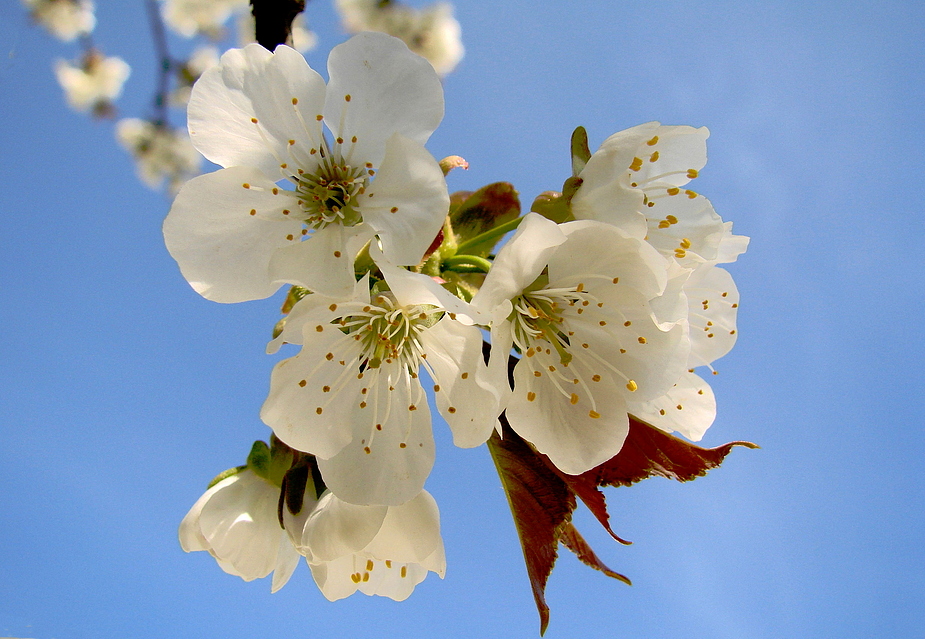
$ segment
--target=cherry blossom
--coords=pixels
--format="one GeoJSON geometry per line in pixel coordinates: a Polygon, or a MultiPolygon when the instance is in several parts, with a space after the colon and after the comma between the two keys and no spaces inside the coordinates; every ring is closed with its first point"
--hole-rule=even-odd
{"type": "Polygon", "coordinates": [[[667,289],[669,263],[644,241],[625,234],[617,227],[592,221],[579,221],[558,225],[533,213],[527,215],[511,240],[500,251],[472,305],[492,316],[492,371],[498,384],[513,345],[523,354],[514,369],[514,389],[505,407],[511,427],[568,474],[580,474],[617,454],[628,432],[628,403],[660,398],[676,383],[686,367],[690,348],[686,321],[657,322],[650,302],[658,297],[665,306],[677,307],[683,300],[679,292],[667,289]],[[665,295],[672,295],[682,301],[664,302],[665,295]]]}
{"type": "Polygon", "coordinates": [[[352,297],[334,298],[315,293],[304,298],[290,312],[283,331],[269,347],[272,352],[283,342],[303,345],[300,353],[275,365],[271,378],[270,391],[260,416],[288,446],[315,455],[326,484],[340,499],[357,504],[402,504],[420,491],[435,459],[430,410],[419,372],[426,371],[431,379],[438,409],[451,427],[456,445],[474,447],[488,440],[500,411],[501,388],[491,383],[482,356],[482,333],[473,323],[474,310],[426,276],[401,269],[379,260],[388,290],[370,291],[367,277],[357,282],[352,297]]]}
{"type": "Polygon", "coordinates": [[[183,183],[198,173],[201,157],[192,145],[186,132],[173,129],[168,126],[134,118],[119,120],[116,127],[116,135],[119,142],[135,158],[138,175],[143,182],[153,189],[158,189],[166,181],[170,193],[176,193],[183,183]]]}
{"type": "Polygon", "coordinates": [[[354,283],[353,264],[357,251],[376,235],[387,259],[399,265],[417,264],[441,228],[450,202],[441,168],[423,145],[443,117],[443,94],[439,79],[430,66],[398,40],[382,34],[365,32],[334,48],[330,54],[328,86],[294,49],[280,45],[273,54],[257,44],[225,52],[219,65],[206,71],[195,85],[189,107],[189,128],[194,145],[206,158],[225,168],[193,179],[181,189],[164,224],[166,245],[195,291],[220,303],[266,298],[286,282],[335,296],[349,295],[354,283]]]}
{"type": "Polygon", "coordinates": [[[427,491],[421,491],[416,497],[399,506],[359,506],[344,502],[329,492],[323,496],[307,520],[297,545],[306,558],[316,583],[326,598],[332,601],[347,597],[358,590],[368,595],[380,595],[399,601],[405,600],[430,571],[444,577],[446,565],[443,543],[440,533],[439,514],[436,502],[427,491]]]}
{"type": "Polygon", "coordinates": [[[164,0],[162,11],[165,23],[175,32],[189,39],[199,33],[203,33],[217,39],[221,34],[224,23],[235,13],[248,10],[248,0],[164,0]]]}
{"type": "Polygon", "coordinates": [[[96,22],[94,11],[94,3],[90,0],[23,0],[33,19],[44,27],[53,35],[63,41],[68,42],[92,32],[96,22]]]}
{"type": "Polygon", "coordinates": [[[427,59],[441,76],[452,72],[464,55],[464,48],[461,41],[461,27],[454,17],[452,5],[446,2],[440,2],[418,9],[397,2],[374,0],[336,0],[336,5],[345,29],[352,33],[367,31],[378,31],[400,38],[414,52],[427,59]]]}
{"type": "MultiPolygon", "coordinates": [[[[276,592],[287,582],[298,564],[300,556],[286,532],[280,525],[277,512],[281,489],[247,468],[216,483],[200,497],[181,522],[179,532],[180,544],[185,552],[204,550],[209,552],[224,571],[248,581],[265,577],[273,572],[272,591],[276,592]]],[[[310,492],[305,498],[311,501],[303,509],[310,511],[315,501],[310,492]]]]}
{"type": "Polygon", "coordinates": [[[123,85],[130,74],[130,66],[119,57],[107,57],[95,50],[89,50],[79,62],[73,63],[60,59],[55,63],[55,73],[60,84],[64,90],[66,98],[71,107],[78,111],[92,110],[96,115],[108,115],[112,109],[112,102],[121,95],[123,85]]]}

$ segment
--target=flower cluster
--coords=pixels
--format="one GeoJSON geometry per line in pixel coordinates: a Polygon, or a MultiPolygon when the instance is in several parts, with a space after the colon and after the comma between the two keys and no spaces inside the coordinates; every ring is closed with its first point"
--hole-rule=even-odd
{"type": "Polygon", "coordinates": [[[648,123],[613,135],[592,155],[581,128],[573,140],[573,172],[560,193],[545,193],[523,217],[501,189],[487,187],[476,194],[449,194],[444,175],[462,159],[436,160],[423,146],[443,118],[443,91],[435,69],[398,39],[378,33],[363,33],[332,49],[327,84],[296,50],[280,45],[273,54],[256,44],[227,52],[194,85],[189,103],[189,127],[194,147],[221,169],[192,179],[181,188],[164,223],[165,244],[193,289],[209,300],[230,303],[266,298],[285,285],[292,287],[268,352],[297,347],[299,351],[275,365],[260,416],[274,432],[274,446],[210,488],[182,522],[181,542],[185,550],[208,550],[226,571],[250,579],[274,573],[273,590],[285,584],[300,554],[305,557],[322,592],[332,600],[360,591],[404,600],[430,570],[443,576],[445,565],[436,504],[423,487],[436,458],[429,397],[460,447],[477,447],[508,427],[566,476],[580,476],[618,456],[635,422],[698,440],[715,418],[715,395],[694,369],[725,355],[735,342],[738,291],[721,264],[733,261],[748,246],[691,186],[706,162],[706,129],[648,123]],[[517,229],[510,241],[495,248],[506,232],[517,229]]]}

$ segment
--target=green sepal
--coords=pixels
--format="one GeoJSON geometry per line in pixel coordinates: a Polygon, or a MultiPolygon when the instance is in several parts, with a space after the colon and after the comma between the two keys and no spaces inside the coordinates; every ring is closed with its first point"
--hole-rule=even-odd
{"type": "Polygon", "coordinates": [[[248,469],[248,466],[244,465],[231,468],[224,471],[213,478],[208,484],[207,489],[211,488],[220,482],[241,472],[248,469]]]}
{"type": "Polygon", "coordinates": [[[247,458],[246,466],[261,478],[269,480],[270,476],[271,458],[271,451],[269,446],[261,440],[257,440],[253,444],[250,452],[247,458]]]}
{"type": "Polygon", "coordinates": [[[573,177],[577,177],[584,168],[591,157],[591,153],[589,147],[587,133],[584,127],[580,126],[573,131],[571,138],[571,156],[573,177]]]}

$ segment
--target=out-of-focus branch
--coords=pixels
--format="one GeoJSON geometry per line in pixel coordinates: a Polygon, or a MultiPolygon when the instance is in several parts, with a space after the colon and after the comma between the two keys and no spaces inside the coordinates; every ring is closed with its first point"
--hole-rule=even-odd
{"type": "Polygon", "coordinates": [[[291,35],[291,25],[296,16],[305,9],[306,0],[250,0],[253,15],[255,19],[256,29],[255,38],[257,42],[270,51],[274,51],[278,45],[286,43],[291,35]]]}
{"type": "Polygon", "coordinates": [[[165,29],[156,0],[148,0],[146,4],[159,68],[157,89],[154,102],[155,116],[154,124],[158,126],[165,126],[168,120],[167,114],[169,83],[169,76],[173,66],[173,61],[169,53],[165,29]]]}

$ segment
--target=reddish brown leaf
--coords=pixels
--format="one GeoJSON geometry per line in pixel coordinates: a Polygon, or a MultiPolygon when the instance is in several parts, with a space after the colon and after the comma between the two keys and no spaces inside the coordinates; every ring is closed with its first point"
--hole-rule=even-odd
{"type": "MultiPolygon", "coordinates": [[[[520,214],[520,204],[518,194],[511,184],[503,182],[488,185],[469,195],[454,208],[454,199],[466,193],[464,192],[451,196],[450,222],[458,244],[471,240],[501,224],[517,218],[520,214]]],[[[467,252],[472,255],[485,257],[489,254],[500,239],[496,237],[471,247],[467,252]]]]}
{"type": "Polygon", "coordinates": [[[559,531],[563,524],[568,523],[576,504],[575,498],[562,480],[530,446],[507,426],[506,418],[502,416],[504,431],[503,439],[495,432],[487,443],[505,491],[521,544],[527,570],[540,618],[540,635],[544,633],[549,621],[549,608],[545,600],[545,587],[557,557],[559,531]]]}
{"type": "Polygon", "coordinates": [[[576,496],[582,500],[602,525],[618,541],[629,544],[612,531],[601,486],[627,486],[654,475],[682,481],[689,481],[720,465],[733,446],[758,447],[748,442],[733,442],[713,449],[705,449],[677,438],[631,416],[629,433],[621,452],[603,464],[580,475],[568,475],[558,470],[546,456],[538,452],[510,428],[505,415],[501,415],[503,438],[494,433],[488,444],[507,496],[521,544],[530,581],[540,618],[542,636],[549,622],[549,608],[545,600],[545,588],[557,558],[558,542],[562,543],[587,565],[628,584],[631,580],[606,566],[597,556],[571,522],[572,513],[577,505],[576,496]]]}
{"type": "Polygon", "coordinates": [[[601,561],[594,552],[571,522],[567,520],[560,528],[558,539],[584,563],[589,566],[604,573],[606,575],[624,582],[628,585],[632,585],[630,580],[625,576],[612,570],[601,561]]]}

